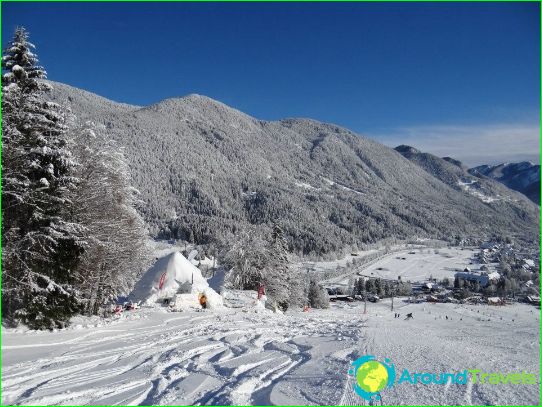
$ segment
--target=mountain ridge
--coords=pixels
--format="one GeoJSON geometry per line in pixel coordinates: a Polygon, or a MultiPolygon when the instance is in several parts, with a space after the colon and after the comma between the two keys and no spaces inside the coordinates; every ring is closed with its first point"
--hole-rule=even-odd
{"type": "Polygon", "coordinates": [[[92,120],[103,125],[108,133],[124,147],[129,160],[135,188],[140,189],[145,206],[141,209],[154,236],[181,238],[198,242],[227,239],[245,227],[268,228],[272,222],[281,222],[292,250],[301,254],[328,253],[387,238],[410,238],[414,236],[448,238],[453,235],[467,236],[501,233],[525,235],[536,234],[538,215],[530,201],[512,191],[510,202],[485,203],[461,190],[455,189],[408,160],[396,151],[342,127],[309,119],[288,118],[277,121],[260,120],[205,96],[195,94],[180,98],[171,98],[146,107],[119,104],[67,85],[51,82],[54,88],[51,99],[71,108],[81,121],[92,120]]]}
{"type": "Polygon", "coordinates": [[[447,157],[441,158],[433,154],[424,152],[403,145],[395,148],[398,151],[406,158],[418,165],[426,171],[452,188],[459,191],[463,191],[480,199],[484,202],[488,203],[501,200],[516,200],[518,196],[503,185],[487,177],[478,177],[473,175],[457,160],[447,157]]]}
{"type": "Polygon", "coordinates": [[[478,177],[485,176],[493,179],[507,186],[509,188],[521,192],[538,205],[540,205],[540,166],[528,161],[514,163],[505,163],[494,165],[482,165],[469,169],[469,173],[478,177]]]}

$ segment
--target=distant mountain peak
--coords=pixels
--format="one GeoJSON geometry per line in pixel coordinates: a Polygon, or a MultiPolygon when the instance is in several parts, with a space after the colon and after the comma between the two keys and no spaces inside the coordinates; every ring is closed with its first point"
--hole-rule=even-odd
{"type": "Polygon", "coordinates": [[[233,110],[237,110],[236,109],[225,104],[210,97],[194,93],[192,93],[187,95],[183,96],[167,98],[155,103],[148,106],[145,108],[150,108],[158,106],[164,106],[187,105],[198,105],[199,107],[210,106],[233,110]]]}
{"type": "Polygon", "coordinates": [[[396,147],[395,146],[395,150],[400,153],[402,154],[406,153],[413,154],[419,154],[420,152],[420,150],[408,145],[400,145],[396,147]]]}
{"type": "Polygon", "coordinates": [[[467,170],[467,167],[460,161],[451,157],[443,157],[443,161],[444,160],[462,169],[467,170]]]}
{"type": "Polygon", "coordinates": [[[491,178],[503,184],[512,189],[524,194],[536,204],[540,205],[540,165],[536,165],[529,161],[514,163],[505,163],[494,165],[481,165],[468,170],[469,173],[476,176],[483,176],[491,178]]]}

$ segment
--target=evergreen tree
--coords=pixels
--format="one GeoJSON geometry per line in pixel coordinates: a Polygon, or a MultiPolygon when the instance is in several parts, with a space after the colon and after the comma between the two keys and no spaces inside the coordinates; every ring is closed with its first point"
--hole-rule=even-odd
{"type": "Polygon", "coordinates": [[[475,292],[479,292],[480,290],[480,285],[478,281],[474,281],[472,285],[472,290],[475,292]]]}
{"type": "Polygon", "coordinates": [[[379,296],[379,297],[383,297],[384,291],[383,293],[383,288],[381,279],[380,278],[376,278],[378,279],[375,279],[375,294],[379,296]]]}
{"type": "Polygon", "coordinates": [[[383,288],[383,292],[386,297],[389,297],[391,294],[391,289],[389,283],[386,281],[385,280],[383,288]]]}
{"type": "Polygon", "coordinates": [[[282,229],[279,225],[274,224],[271,236],[271,249],[270,260],[265,272],[264,277],[265,282],[268,289],[269,297],[283,310],[287,310],[290,304],[301,305],[305,302],[303,286],[299,275],[290,270],[289,266],[288,251],[288,247],[282,229]]]}
{"type": "Polygon", "coordinates": [[[78,181],[72,176],[75,165],[69,149],[64,113],[59,106],[46,100],[44,95],[52,88],[42,81],[46,76],[44,69],[38,65],[38,58],[31,51],[34,47],[28,40],[28,34],[24,28],[17,28],[14,38],[2,55],[2,116],[2,160],[3,178],[2,201],[2,287],[3,317],[10,323],[24,322],[31,328],[52,328],[64,326],[69,317],[78,311],[79,305],[75,289],[73,273],[84,243],[81,238],[83,228],[72,219],[73,203],[67,198],[78,181]]]}
{"type": "Polygon", "coordinates": [[[313,308],[329,308],[329,297],[327,293],[315,280],[311,280],[309,286],[308,298],[310,306],[313,308]]]}
{"type": "Polygon", "coordinates": [[[505,278],[507,277],[502,277],[497,281],[496,286],[496,292],[497,292],[499,296],[504,297],[509,289],[510,285],[510,284],[509,280],[505,278]]]}
{"type": "Polygon", "coordinates": [[[356,286],[356,294],[361,295],[362,295],[365,290],[365,283],[364,278],[360,277],[357,281],[356,286]]]}
{"type": "Polygon", "coordinates": [[[454,283],[454,288],[462,288],[463,286],[463,280],[461,279],[457,276],[455,276],[454,283]]]}
{"type": "Polygon", "coordinates": [[[376,292],[375,287],[375,283],[373,279],[368,279],[365,284],[365,288],[367,293],[375,294],[376,292]]]}

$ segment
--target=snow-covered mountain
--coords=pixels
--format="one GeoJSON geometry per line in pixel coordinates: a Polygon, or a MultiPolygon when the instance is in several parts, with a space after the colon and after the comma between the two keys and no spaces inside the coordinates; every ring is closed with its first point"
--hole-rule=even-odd
{"type": "Polygon", "coordinates": [[[387,237],[410,238],[417,236],[448,238],[455,235],[472,236],[492,233],[522,235],[534,239],[538,228],[538,208],[522,195],[510,190],[491,180],[483,181],[503,199],[485,200],[457,182],[467,182],[460,168],[440,159],[448,167],[457,169],[462,175],[440,177],[405,158],[395,150],[335,125],[307,119],[289,119],[278,121],[261,121],[205,96],[195,95],[166,100],[147,107],[119,104],[85,91],[54,82],[53,99],[71,108],[81,120],[91,120],[104,125],[108,133],[124,147],[131,166],[134,186],[141,191],[144,215],[155,235],[183,238],[202,242],[231,233],[248,224],[265,226],[274,221],[280,222],[294,251],[300,253],[329,253],[365,242],[372,242],[387,237]]]}
{"type": "Polygon", "coordinates": [[[508,187],[524,194],[537,204],[540,205],[540,165],[536,165],[530,162],[520,162],[518,163],[505,163],[497,165],[482,165],[469,169],[469,173],[476,176],[482,175],[496,180],[502,183],[508,187]]]}
{"type": "Polygon", "coordinates": [[[458,191],[462,191],[481,200],[486,203],[499,202],[514,206],[518,200],[519,194],[515,193],[501,184],[493,180],[486,177],[477,177],[470,174],[467,168],[459,161],[449,157],[442,158],[428,153],[423,153],[412,147],[404,145],[395,148],[396,151],[400,152],[403,156],[452,188],[458,191]]]}

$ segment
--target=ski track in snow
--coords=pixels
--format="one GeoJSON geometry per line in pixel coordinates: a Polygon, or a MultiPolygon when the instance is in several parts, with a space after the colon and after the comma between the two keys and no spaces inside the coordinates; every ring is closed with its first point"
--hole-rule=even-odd
{"type": "MultiPolygon", "coordinates": [[[[281,398],[282,391],[272,391],[277,383],[287,382],[284,392],[300,393],[294,389],[306,386],[294,375],[303,365],[310,364],[314,357],[321,362],[321,356],[328,356],[345,346],[352,348],[358,340],[358,326],[346,316],[340,319],[323,317],[315,320],[312,313],[295,313],[279,315],[268,312],[259,313],[239,311],[166,313],[161,311],[141,310],[143,318],[124,321],[98,328],[89,328],[48,333],[3,331],[3,404],[126,404],[130,405],[183,404],[270,404],[281,398]],[[320,337],[335,343],[338,334],[341,340],[338,346],[323,352],[318,346],[320,337]]],[[[327,377],[324,373],[306,379],[324,381],[327,377]]],[[[309,366],[307,370],[317,372],[326,362],[314,369],[309,366]]],[[[332,403],[336,389],[332,389],[332,394],[327,402],[332,403]]],[[[344,368],[334,365],[333,370],[344,368]]],[[[347,365],[348,361],[340,361],[342,365],[347,365]]],[[[302,404],[307,398],[300,398],[302,404]]]]}
{"type": "MultiPolygon", "coordinates": [[[[531,307],[521,304],[504,307],[473,306],[449,304],[407,304],[396,299],[396,313],[414,312],[413,320],[395,319],[387,301],[368,305],[368,315],[362,315],[363,304],[334,304],[330,310],[313,310],[309,313],[291,312],[284,315],[262,312],[230,310],[174,313],[146,309],[103,325],[48,333],[4,329],[2,333],[3,353],[2,404],[43,404],[206,405],[288,404],[293,405],[368,405],[353,391],[354,379],[347,375],[351,362],[364,354],[373,354],[380,360],[390,358],[399,376],[404,367],[413,372],[459,371],[468,368],[507,372],[525,370],[539,375],[539,314],[531,307]]],[[[446,385],[397,385],[382,392],[384,405],[452,405],[537,404],[539,396],[538,386],[520,385],[446,385]]]]}

